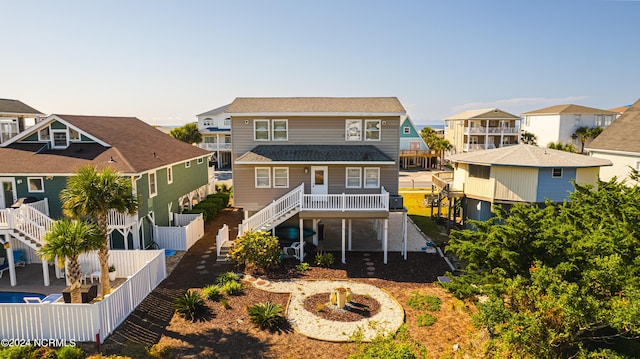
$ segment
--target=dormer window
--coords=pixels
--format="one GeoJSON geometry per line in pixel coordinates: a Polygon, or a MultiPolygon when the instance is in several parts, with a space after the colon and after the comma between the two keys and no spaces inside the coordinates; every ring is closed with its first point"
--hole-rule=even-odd
{"type": "Polygon", "coordinates": [[[80,133],[77,131],[71,128],[69,128],[69,140],[72,141],[79,141],[80,139],[80,133]]]}
{"type": "Polygon", "coordinates": [[[50,131],[48,127],[44,128],[38,132],[39,141],[49,141],[50,139],[50,131]]]}
{"type": "Polygon", "coordinates": [[[53,134],[53,143],[52,148],[66,148],[68,145],[67,136],[67,132],[65,131],[54,131],[53,134]]]}

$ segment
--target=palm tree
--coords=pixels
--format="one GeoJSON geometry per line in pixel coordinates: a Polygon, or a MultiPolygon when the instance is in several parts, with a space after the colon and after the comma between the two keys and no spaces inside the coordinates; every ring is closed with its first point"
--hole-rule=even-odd
{"type": "Polygon", "coordinates": [[[50,229],[43,238],[45,245],[38,251],[39,255],[47,261],[53,262],[58,259],[57,265],[64,267],[65,259],[68,259],[67,275],[70,283],[70,289],[71,303],[82,303],[80,282],[82,275],[78,259],[80,254],[90,251],[99,249],[103,243],[103,238],[97,226],[91,223],[83,221],[64,219],[53,223],[50,229]]]}
{"type": "Polygon", "coordinates": [[[451,150],[453,146],[452,145],[448,140],[439,138],[437,140],[433,142],[431,147],[429,148],[433,150],[434,150],[439,154],[440,158],[440,165],[442,171],[444,168],[444,158],[445,152],[451,150]]]}
{"type": "Polygon", "coordinates": [[[572,134],[572,138],[575,139],[579,139],[581,144],[580,154],[584,152],[584,145],[587,140],[591,137],[590,130],[588,127],[584,126],[577,128],[575,132],[572,134]]]}
{"type": "Polygon", "coordinates": [[[98,252],[100,264],[102,292],[103,296],[110,293],[111,288],[108,278],[109,239],[107,227],[109,209],[113,209],[119,213],[134,213],[138,207],[138,201],[132,190],[132,184],[130,179],[119,175],[116,171],[110,168],[106,168],[98,172],[96,168],[90,165],[79,170],[75,175],[68,178],[66,188],[61,191],[60,196],[64,213],[71,218],[91,217],[96,222],[103,239],[103,243],[98,252]]]}
{"type": "Polygon", "coordinates": [[[533,145],[537,145],[537,138],[535,135],[535,134],[525,131],[521,133],[521,143],[526,144],[533,145]]]}
{"type": "Polygon", "coordinates": [[[560,141],[556,142],[552,142],[547,145],[547,148],[573,153],[577,153],[577,150],[573,144],[567,143],[563,143],[560,141]]]}

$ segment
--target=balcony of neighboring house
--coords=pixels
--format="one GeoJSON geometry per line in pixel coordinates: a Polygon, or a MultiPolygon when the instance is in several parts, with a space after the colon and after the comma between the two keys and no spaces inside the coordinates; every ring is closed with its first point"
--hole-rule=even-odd
{"type": "Polygon", "coordinates": [[[17,121],[10,121],[0,120],[0,144],[5,142],[15,136],[19,133],[18,129],[18,125],[17,121]]]}
{"type": "Polygon", "coordinates": [[[468,152],[499,148],[519,144],[519,133],[508,133],[502,132],[498,133],[487,132],[487,133],[467,135],[464,136],[463,151],[468,152]]]}
{"type": "Polygon", "coordinates": [[[203,142],[199,144],[198,143],[198,147],[210,151],[230,151],[231,149],[231,143],[203,142]]]}
{"type": "Polygon", "coordinates": [[[465,135],[490,134],[503,134],[507,135],[512,134],[516,135],[520,133],[520,129],[519,124],[516,120],[477,120],[473,121],[468,121],[465,123],[464,132],[465,135]]]}

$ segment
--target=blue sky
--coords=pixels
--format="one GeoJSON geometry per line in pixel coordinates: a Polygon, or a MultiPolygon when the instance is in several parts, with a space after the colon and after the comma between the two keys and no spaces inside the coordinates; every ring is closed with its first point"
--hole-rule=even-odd
{"type": "Polygon", "coordinates": [[[370,0],[272,1],[62,1],[0,0],[3,27],[0,37],[4,50],[0,55],[0,98],[18,99],[46,113],[135,116],[151,124],[180,125],[194,120],[196,115],[232,101],[236,97],[265,96],[398,96],[416,124],[441,123],[444,117],[469,109],[496,107],[515,114],[557,104],[572,103],[605,109],[633,103],[640,97],[640,74],[638,36],[640,32],[640,1],[548,0],[470,0],[374,1],[370,0]]]}

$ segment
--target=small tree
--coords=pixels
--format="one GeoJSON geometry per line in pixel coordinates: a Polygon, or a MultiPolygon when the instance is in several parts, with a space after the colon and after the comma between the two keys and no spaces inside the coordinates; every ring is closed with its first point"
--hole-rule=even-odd
{"type": "Polygon", "coordinates": [[[80,254],[93,250],[99,250],[103,243],[103,237],[98,227],[91,223],[75,220],[64,219],[55,222],[43,238],[45,243],[38,253],[47,261],[52,262],[56,260],[60,261],[56,264],[63,268],[65,259],[68,259],[68,268],[67,273],[70,283],[70,289],[71,303],[81,303],[81,288],[80,283],[82,275],[78,259],[80,254]]]}
{"type": "Polygon", "coordinates": [[[563,151],[567,152],[576,153],[578,152],[574,145],[569,143],[563,143],[560,141],[556,142],[552,142],[547,145],[547,148],[563,151]]]}
{"type": "Polygon", "coordinates": [[[277,237],[271,235],[267,232],[261,231],[248,231],[234,241],[230,249],[229,254],[232,260],[245,267],[250,272],[257,269],[262,270],[272,268],[280,264],[282,251],[277,237]]]}
{"type": "Polygon", "coordinates": [[[526,144],[533,145],[537,145],[537,137],[532,133],[526,131],[521,134],[521,143],[526,144]]]}
{"type": "Polygon", "coordinates": [[[170,130],[169,135],[181,141],[191,144],[199,143],[202,142],[202,136],[196,124],[194,123],[189,123],[181,127],[170,130]]]}

